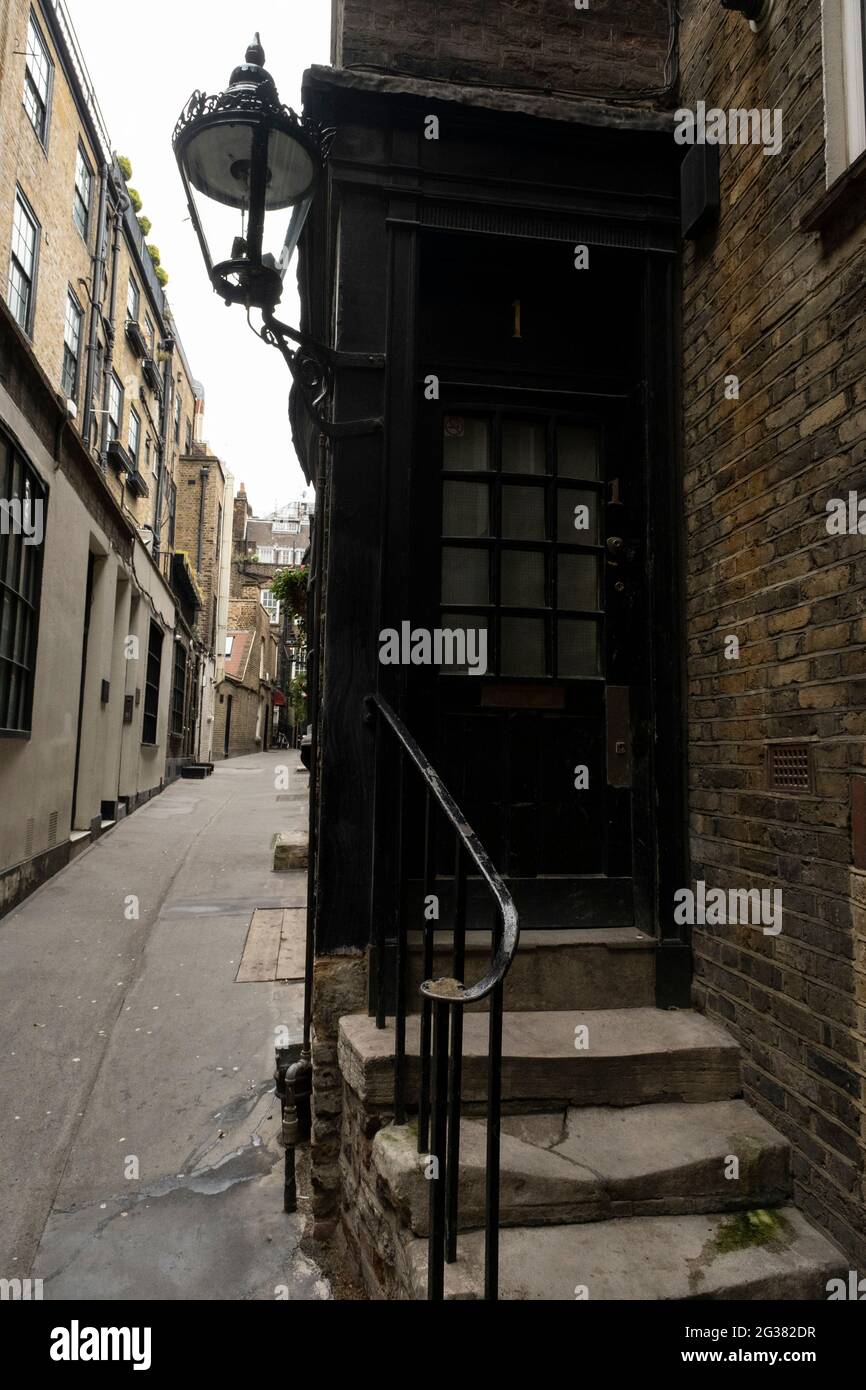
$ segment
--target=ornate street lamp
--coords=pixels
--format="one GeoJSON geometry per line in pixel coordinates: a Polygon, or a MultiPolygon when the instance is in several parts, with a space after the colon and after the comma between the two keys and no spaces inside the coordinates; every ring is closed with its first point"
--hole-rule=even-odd
{"type": "Polygon", "coordinates": [[[262,313],[261,337],[282,352],[305,406],[318,428],[331,437],[379,426],[378,421],[333,426],[322,411],[331,389],[334,353],[278,320],[273,313],[282,296],[283,282],[323,174],[335,132],[281,104],[274,80],[264,67],[265,55],[258,33],[245,54],[245,62],[233,71],[228,89],[215,97],[195,91],[180,116],[172,142],[194,227],[214,290],[230,305],[237,303],[262,313]],[[209,247],[216,236],[231,254],[215,262],[209,247]]]}
{"type": "Polygon", "coordinates": [[[264,67],[265,56],[258,33],[247,51],[245,62],[233,71],[227,91],[212,97],[196,91],[189,100],[175,128],[173,143],[192,219],[214,290],[228,302],[271,313],[281,299],[284,278],[310,208],[335,134],[281,104],[273,78],[264,67]],[[225,238],[234,230],[230,255],[214,263],[205,224],[225,238]],[[273,236],[275,220],[279,225],[270,250],[265,249],[266,233],[273,236]]]}

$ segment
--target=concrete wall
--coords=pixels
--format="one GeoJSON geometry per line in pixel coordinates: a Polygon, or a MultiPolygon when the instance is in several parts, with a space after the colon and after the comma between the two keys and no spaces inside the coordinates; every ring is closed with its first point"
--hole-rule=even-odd
{"type": "Polygon", "coordinates": [[[748,1098],[792,1141],[797,1201],[860,1260],[866,1259],[866,871],[852,867],[851,789],[866,772],[866,623],[863,612],[866,560],[862,535],[828,536],[826,502],[862,485],[866,443],[866,236],[861,201],[854,219],[840,207],[820,234],[799,225],[826,188],[821,6],[813,0],[778,2],[765,30],[753,35],[742,18],[704,0],[683,5],[683,105],[783,109],[783,153],[767,157],[754,145],[721,148],[721,216],[718,229],[686,248],[684,264],[684,385],[692,874],[716,886],[782,889],[783,931],[776,938],[749,927],[696,931],[696,1001],[726,1024],[745,1049],[744,1082],[748,1098]],[[794,739],[807,747],[815,781],[803,795],[771,791],[766,774],[767,743],[794,739]],[[739,376],[740,399],[725,399],[727,374],[739,376]],[[725,659],[725,638],[739,638],[739,658],[725,659]]]}

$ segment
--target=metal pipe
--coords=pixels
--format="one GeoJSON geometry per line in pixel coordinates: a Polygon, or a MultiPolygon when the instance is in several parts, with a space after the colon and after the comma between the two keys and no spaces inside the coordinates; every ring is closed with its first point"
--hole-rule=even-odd
{"type": "Polygon", "coordinates": [[[96,247],[91,261],[92,271],[92,283],[90,299],[90,319],[84,407],[83,412],[82,433],[86,448],[90,449],[96,369],[98,357],[98,326],[102,316],[102,289],[106,260],[105,256],[107,236],[107,206],[109,167],[104,163],[100,166],[99,177],[100,182],[96,234],[96,247]]]}
{"type": "Polygon", "coordinates": [[[104,458],[107,449],[109,422],[108,418],[110,383],[113,370],[113,358],[116,339],[116,309],[118,268],[124,211],[129,201],[126,194],[122,193],[116,183],[115,188],[118,198],[114,214],[114,230],[109,288],[109,308],[106,332],[106,348],[103,374],[101,450],[104,458]]]}

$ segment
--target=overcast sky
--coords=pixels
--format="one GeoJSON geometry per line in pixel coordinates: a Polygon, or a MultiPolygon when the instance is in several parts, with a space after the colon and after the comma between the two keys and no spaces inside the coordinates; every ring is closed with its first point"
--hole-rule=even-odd
{"type": "MultiPolygon", "coordinates": [[[[241,307],[228,309],[211,289],[188,215],[170,142],[176,120],[194,88],[216,93],[226,86],[233,67],[240,63],[256,29],[260,30],[269,68],[284,103],[299,108],[302,72],[311,64],[329,62],[330,0],[255,0],[246,6],[221,0],[152,0],[135,7],[127,0],[109,7],[104,0],[66,0],[115,150],[133,162],[132,184],[143,198],[143,211],[153,224],[149,239],[160,248],[162,264],[171,277],[167,291],[192,371],[206,389],[205,434],[212,448],[226,462],[238,485],[243,481],[256,513],[300,497],[306,484],[293,451],[287,413],[290,374],[279,353],[253,338],[241,307]]],[[[291,266],[279,315],[296,327],[299,313],[295,265],[291,266]]]]}

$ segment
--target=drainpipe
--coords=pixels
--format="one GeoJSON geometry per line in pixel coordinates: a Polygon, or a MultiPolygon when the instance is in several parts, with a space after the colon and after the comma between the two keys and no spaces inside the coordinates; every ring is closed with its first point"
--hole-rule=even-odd
{"type": "Polygon", "coordinates": [[[209,476],[209,467],[205,466],[201,470],[200,474],[201,484],[199,509],[196,570],[198,576],[201,571],[203,551],[203,532],[207,492],[209,476]]]}
{"type": "Polygon", "coordinates": [[[117,334],[116,329],[116,309],[118,269],[124,212],[129,205],[129,198],[115,185],[118,196],[118,200],[114,215],[114,232],[111,265],[108,323],[106,333],[106,348],[102,403],[103,415],[101,436],[104,467],[108,442],[108,415],[110,382],[113,369],[113,357],[117,334]]]}
{"type": "Polygon", "coordinates": [[[102,290],[105,267],[107,201],[109,169],[104,163],[100,168],[99,200],[96,233],[96,247],[92,262],[92,286],[86,381],[82,433],[88,452],[91,446],[91,430],[94,397],[96,388],[96,368],[98,344],[98,325],[102,315],[102,290]]]}
{"type": "Polygon", "coordinates": [[[167,491],[166,487],[167,461],[170,449],[170,434],[173,400],[173,360],[175,341],[171,335],[164,337],[161,345],[164,356],[163,365],[162,421],[161,438],[159,446],[159,462],[157,492],[154,522],[154,536],[153,557],[158,566],[161,553],[162,523],[162,511],[167,491]]]}

